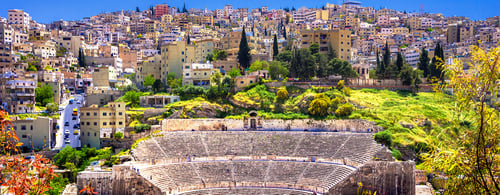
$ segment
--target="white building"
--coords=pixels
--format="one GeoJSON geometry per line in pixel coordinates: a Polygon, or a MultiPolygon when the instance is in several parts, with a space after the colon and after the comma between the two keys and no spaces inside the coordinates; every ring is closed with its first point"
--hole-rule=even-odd
{"type": "Polygon", "coordinates": [[[11,9],[13,10],[8,10],[8,23],[14,25],[27,29],[31,28],[30,27],[30,24],[31,18],[29,14],[28,13],[21,10],[15,9],[11,9]]]}

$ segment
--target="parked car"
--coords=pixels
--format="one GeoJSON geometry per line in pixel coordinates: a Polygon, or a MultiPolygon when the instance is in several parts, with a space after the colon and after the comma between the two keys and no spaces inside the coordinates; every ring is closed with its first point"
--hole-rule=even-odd
{"type": "Polygon", "coordinates": [[[69,126],[69,122],[65,122],[64,126],[69,126]]]}
{"type": "Polygon", "coordinates": [[[66,140],[65,138],[65,143],[68,144],[70,144],[70,139],[68,137],[66,140]]]}
{"type": "Polygon", "coordinates": [[[80,129],[80,125],[78,124],[76,124],[72,127],[75,129],[80,129]]]}
{"type": "Polygon", "coordinates": [[[65,132],[65,134],[70,134],[70,133],[69,129],[66,129],[65,132]]]}
{"type": "Polygon", "coordinates": [[[79,131],[78,130],[74,130],[74,135],[78,135],[79,131]]]}
{"type": "Polygon", "coordinates": [[[73,115],[72,120],[76,120],[77,119],[75,115],[74,117],[73,115]]]}
{"type": "Polygon", "coordinates": [[[69,104],[73,104],[74,100],[72,99],[70,99],[69,102],[69,104]]]}

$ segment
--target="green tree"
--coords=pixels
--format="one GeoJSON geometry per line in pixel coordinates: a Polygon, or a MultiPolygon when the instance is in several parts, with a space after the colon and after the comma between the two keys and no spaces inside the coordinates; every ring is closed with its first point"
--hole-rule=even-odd
{"type": "Polygon", "coordinates": [[[342,105],[336,109],[335,114],[340,117],[346,117],[348,116],[353,112],[354,108],[352,104],[348,103],[342,105]]]}
{"type": "Polygon", "coordinates": [[[376,56],[376,63],[377,67],[376,70],[376,74],[377,78],[384,78],[385,70],[385,65],[382,61],[381,63],[379,56],[380,58],[379,52],[377,49],[376,56]]]}
{"type": "MultiPolygon", "coordinates": [[[[287,37],[287,34],[285,26],[283,29],[283,37],[286,41],[287,37]]],[[[288,16],[287,15],[287,17],[288,17],[288,16]]],[[[288,22],[287,23],[288,25],[288,22]]]]}
{"type": "Polygon", "coordinates": [[[393,138],[392,134],[389,131],[385,130],[386,131],[381,131],[374,134],[374,138],[377,142],[385,145],[390,148],[392,146],[393,138]]]}
{"type": "Polygon", "coordinates": [[[388,67],[391,63],[391,58],[390,49],[387,42],[386,43],[386,44],[383,56],[383,62],[385,67],[388,67]]]}
{"type": "Polygon", "coordinates": [[[250,66],[248,71],[250,72],[254,72],[260,70],[268,70],[269,68],[269,64],[268,62],[263,60],[258,60],[260,61],[256,61],[250,66]]]}
{"type": "Polygon", "coordinates": [[[423,76],[427,78],[430,73],[429,70],[429,59],[427,50],[424,49],[426,48],[422,48],[419,59],[419,61],[417,65],[418,69],[423,71],[423,76]]]}
{"type": "Polygon", "coordinates": [[[83,49],[80,48],[79,50],[78,59],[78,63],[79,67],[85,67],[85,61],[86,63],[85,56],[83,49]]]}
{"type": "Polygon", "coordinates": [[[303,48],[295,51],[293,56],[294,56],[291,61],[289,70],[292,77],[297,78],[297,77],[303,79],[309,79],[316,75],[317,68],[315,59],[311,52],[309,48],[303,48]]]}
{"type": "Polygon", "coordinates": [[[123,133],[119,132],[115,132],[113,137],[116,139],[122,139],[123,137],[123,133]]]}
{"type": "Polygon", "coordinates": [[[276,80],[280,78],[280,74],[281,76],[281,78],[287,77],[289,73],[288,66],[289,65],[284,62],[272,61],[269,66],[269,74],[271,78],[271,79],[276,80]]]}
{"type": "Polygon", "coordinates": [[[319,78],[327,77],[329,76],[328,72],[331,68],[329,63],[328,56],[324,54],[318,53],[314,55],[316,56],[315,57],[317,65],[317,72],[316,76],[319,78]]]}
{"type": "Polygon", "coordinates": [[[273,46],[273,57],[277,57],[278,53],[279,55],[278,44],[277,37],[278,36],[274,35],[273,46]]]}
{"type": "Polygon", "coordinates": [[[343,77],[343,78],[354,77],[358,77],[358,75],[356,71],[354,71],[354,70],[349,62],[336,58],[334,59],[332,59],[329,63],[329,67],[330,65],[331,69],[329,72],[330,74],[335,75],[339,75],[343,77]]]}
{"type": "Polygon", "coordinates": [[[162,83],[160,79],[156,79],[153,84],[152,87],[154,93],[157,93],[161,91],[162,89],[162,83]]]}
{"type": "Polygon", "coordinates": [[[337,55],[331,44],[329,44],[328,49],[328,55],[327,53],[328,57],[328,60],[333,60],[331,59],[337,58],[337,55]]]}
{"type": "Polygon", "coordinates": [[[290,63],[292,61],[293,55],[292,51],[288,50],[282,52],[277,55],[278,61],[290,63]]]}
{"type": "Polygon", "coordinates": [[[229,76],[233,79],[237,77],[237,76],[241,76],[241,75],[240,71],[235,69],[236,68],[231,68],[231,69],[228,73],[229,76]]]}
{"type": "Polygon", "coordinates": [[[69,184],[69,180],[68,179],[61,176],[62,175],[57,175],[59,176],[53,178],[50,182],[50,185],[51,189],[46,193],[49,195],[61,195],[64,190],[67,184],[69,184]]]}
{"type": "Polygon", "coordinates": [[[153,75],[149,75],[145,77],[143,82],[143,86],[146,88],[153,86],[154,83],[156,79],[155,79],[153,75]]]}
{"type": "Polygon", "coordinates": [[[239,63],[240,63],[240,66],[244,69],[248,68],[250,65],[251,57],[250,52],[250,48],[248,45],[245,29],[243,26],[242,34],[240,42],[238,54],[237,58],[239,63]]]}
{"type": "Polygon", "coordinates": [[[136,12],[140,12],[140,10],[138,6],[136,6],[136,12]]]}
{"type": "Polygon", "coordinates": [[[317,116],[324,116],[328,114],[328,109],[331,103],[330,100],[330,98],[323,93],[318,93],[320,94],[316,94],[315,97],[311,102],[308,110],[312,115],[317,116]]]}
{"type": "Polygon", "coordinates": [[[318,53],[319,53],[319,51],[320,47],[318,43],[313,43],[309,48],[311,52],[312,55],[314,55],[318,53]]]}
{"type": "Polygon", "coordinates": [[[52,114],[58,111],[59,109],[59,105],[55,103],[48,103],[46,106],[47,111],[48,111],[52,114]]]}
{"type": "Polygon", "coordinates": [[[499,112],[488,105],[488,94],[498,94],[499,87],[497,82],[500,77],[500,48],[491,48],[487,51],[477,46],[471,46],[471,52],[472,56],[468,71],[463,69],[463,62],[456,60],[450,64],[444,64],[444,70],[449,82],[443,85],[439,85],[436,91],[441,92],[448,88],[452,88],[454,97],[458,105],[456,112],[462,119],[472,123],[461,129],[460,135],[444,145],[440,140],[432,140],[430,145],[436,147],[431,149],[428,155],[424,156],[424,166],[430,172],[437,172],[445,174],[447,178],[446,183],[446,193],[453,194],[500,194],[500,172],[499,168],[500,162],[500,143],[498,138],[500,137],[500,127],[499,112]]]}
{"type": "Polygon", "coordinates": [[[444,57],[444,53],[440,43],[437,43],[436,45],[434,57],[433,57],[429,66],[429,79],[433,80],[437,79],[438,80],[444,80],[443,71],[443,66],[440,64],[443,64],[444,57]]]}
{"type": "Polygon", "coordinates": [[[288,97],[288,92],[286,88],[283,88],[277,91],[277,96],[280,101],[283,102],[288,99],[289,95],[288,97]]]}
{"type": "Polygon", "coordinates": [[[400,52],[398,52],[396,63],[397,70],[399,73],[402,69],[404,64],[404,59],[400,52]]]}
{"type": "Polygon", "coordinates": [[[228,55],[227,52],[228,51],[222,50],[213,50],[217,52],[216,55],[216,59],[219,60],[226,60],[228,55]]]}
{"type": "Polygon", "coordinates": [[[129,91],[124,94],[124,98],[126,102],[130,102],[129,106],[132,107],[138,107],[140,102],[140,96],[143,94],[140,92],[133,91],[129,91]]]}
{"type": "Polygon", "coordinates": [[[182,13],[187,13],[188,11],[186,8],[185,2],[182,9],[182,13]]]}
{"type": "Polygon", "coordinates": [[[177,88],[181,87],[182,82],[182,78],[175,78],[177,77],[176,73],[172,72],[169,72],[167,75],[167,83],[169,90],[170,88],[170,93],[174,92],[173,91],[173,89],[177,89],[177,88]]]}
{"type": "Polygon", "coordinates": [[[54,102],[53,95],[53,90],[52,86],[46,84],[41,87],[39,87],[35,89],[35,98],[36,102],[40,104],[41,106],[45,106],[49,103],[50,103],[54,102]]]}
{"type": "Polygon", "coordinates": [[[27,69],[25,70],[27,71],[34,72],[38,71],[37,70],[36,66],[32,65],[29,65],[27,69]]]}

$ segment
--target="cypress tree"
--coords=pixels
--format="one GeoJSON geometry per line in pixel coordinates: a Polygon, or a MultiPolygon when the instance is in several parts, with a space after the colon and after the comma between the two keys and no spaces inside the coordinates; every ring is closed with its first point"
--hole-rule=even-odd
{"type": "Polygon", "coordinates": [[[183,13],[187,13],[189,11],[187,11],[185,3],[184,3],[182,11],[183,13]]]}
{"type": "Polygon", "coordinates": [[[418,64],[417,63],[418,69],[419,69],[423,71],[423,76],[426,77],[429,75],[429,59],[427,50],[424,49],[426,48],[422,48],[422,51],[421,51],[418,64]]]}
{"type": "Polygon", "coordinates": [[[267,29],[265,29],[265,36],[267,36],[267,29]]]}
{"type": "Polygon", "coordinates": [[[400,52],[398,52],[396,63],[396,65],[398,73],[401,71],[404,63],[404,60],[400,52]]]}
{"type": "Polygon", "coordinates": [[[249,48],[246,36],[245,28],[244,27],[242,31],[241,40],[239,46],[238,56],[237,57],[240,64],[241,68],[245,69],[249,67],[250,65],[251,57],[250,52],[250,48],[249,48]]]}
{"type": "Polygon", "coordinates": [[[278,36],[274,35],[273,48],[273,57],[276,57],[277,56],[279,52],[278,45],[277,37],[278,36]]]}
{"type": "Polygon", "coordinates": [[[444,57],[444,53],[440,44],[441,43],[437,43],[435,49],[435,54],[431,61],[429,68],[430,75],[429,76],[430,78],[434,77],[442,80],[442,73],[443,71],[441,66],[439,65],[443,63],[444,57]]]}
{"type": "MultiPolygon", "coordinates": [[[[386,41],[385,51],[383,57],[384,69],[388,69],[386,68],[389,67],[391,62],[390,47],[389,49],[388,44],[386,41]]],[[[384,73],[385,75],[385,72],[384,73]]]]}
{"type": "Polygon", "coordinates": [[[188,33],[187,40],[187,41],[188,46],[191,42],[190,39],[190,35],[188,33]]]}
{"type": "Polygon", "coordinates": [[[380,61],[379,56],[379,52],[377,49],[376,56],[377,57],[376,60],[377,67],[376,70],[376,74],[378,78],[382,78],[385,72],[385,68],[384,67],[383,62],[380,61]]]}
{"type": "Polygon", "coordinates": [[[286,33],[286,29],[284,26],[283,29],[283,37],[286,41],[287,37],[286,33]]]}

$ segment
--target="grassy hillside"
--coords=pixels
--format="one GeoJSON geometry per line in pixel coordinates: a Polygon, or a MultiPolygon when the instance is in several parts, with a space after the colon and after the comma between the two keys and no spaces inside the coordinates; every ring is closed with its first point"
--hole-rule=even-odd
{"type": "Polygon", "coordinates": [[[396,92],[385,90],[375,90],[364,89],[360,90],[353,90],[351,95],[348,100],[359,107],[349,118],[359,118],[377,122],[376,123],[393,134],[395,144],[402,146],[408,146],[418,151],[428,144],[432,139],[446,142],[458,136],[461,128],[469,122],[460,120],[461,117],[456,115],[454,111],[455,104],[452,98],[446,95],[435,93],[419,93],[415,96],[405,92],[396,92]],[[406,128],[402,126],[410,127],[414,128],[406,128]]]}

